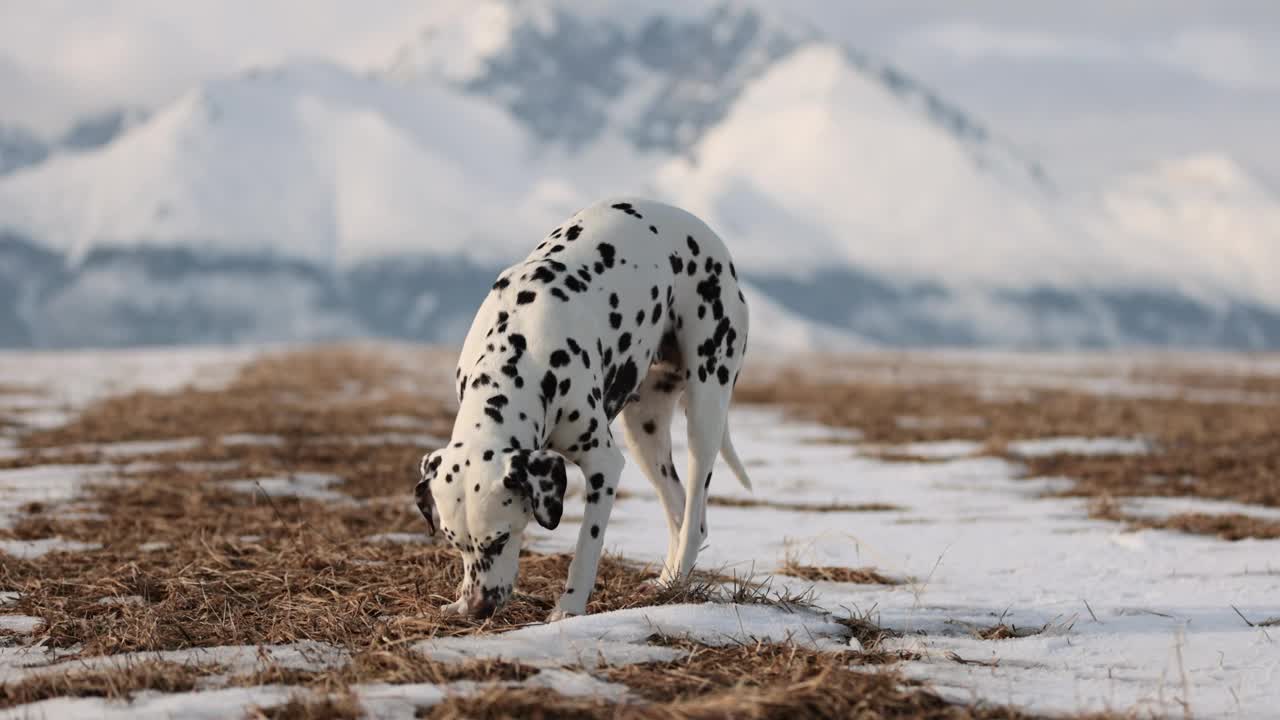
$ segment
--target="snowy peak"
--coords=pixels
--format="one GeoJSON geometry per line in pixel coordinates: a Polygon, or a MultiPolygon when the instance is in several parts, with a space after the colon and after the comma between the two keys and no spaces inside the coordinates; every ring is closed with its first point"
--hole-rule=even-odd
{"type": "Polygon", "coordinates": [[[797,28],[765,23],[759,13],[747,7],[694,2],[682,12],[639,15],[617,3],[606,4],[618,12],[589,11],[565,2],[505,2],[494,0],[462,9],[424,30],[418,38],[395,54],[389,73],[402,82],[442,81],[500,102],[540,139],[578,148],[611,133],[625,138],[639,150],[678,151],[686,149],[719,119],[747,82],[780,56],[794,49],[809,34],[797,28]]]}
{"type": "MultiPolygon", "coordinates": [[[[501,104],[539,140],[578,151],[602,143],[622,144],[643,154],[689,155],[707,134],[719,125],[756,81],[799,51],[828,44],[819,30],[778,13],[741,2],[689,2],[658,10],[644,4],[490,0],[451,8],[395,54],[387,72],[396,81],[412,85],[444,83],[501,104]]],[[[981,124],[896,68],[842,47],[839,62],[917,112],[984,163],[993,155],[1005,156],[997,165],[1037,184],[1048,185],[1044,170],[1001,145],[981,124]]]]}
{"type": "MultiPolygon", "coordinates": [[[[950,281],[1007,283],[1036,268],[1038,257],[1068,260],[1073,253],[1062,218],[1041,184],[1025,173],[1019,160],[995,144],[960,141],[916,102],[904,102],[902,92],[848,61],[848,54],[836,44],[810,43],[777,61],[736,100],[726,117],[695,146],[689,159],[675,159],[660,174],[663,195],[680,199],[734,240],[741,266],[756,270],[805,272],[845,264],[908,276],[946,277],[950,281]]],[[[1051,264],[1026,280],[1060,279],[1069,265],[1051,264]]]]}
{"type": "MultiPolygon", "coordinates": [[[[513,168],[527,152],[522,131],[499,110],[444,89],[412,93],[328,63],[309,62],[250,72],[211,82],[190,91],[141,126],[99,151],[61,157],[0,183],[0,218],[12,229],[78,259],[97,247],[180,247],[211,255],[276,256],[328,267],[357,258],[425,247],[424,228],[475,226],[464,221],[477,197],[511,200],[522,187],[513,168]]],[[[477,256],[500,255],[503,225],[431,238],[429,250],[446,254],[464,249],[477,256]]]]}

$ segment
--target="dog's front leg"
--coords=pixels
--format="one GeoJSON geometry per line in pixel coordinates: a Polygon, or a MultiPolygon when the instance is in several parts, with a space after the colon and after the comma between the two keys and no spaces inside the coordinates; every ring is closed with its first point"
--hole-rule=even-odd
{"type": "Polygon", "coordinates": [[[616,490],[624,463],[623,455],[609,436],[605,446],[592,450],[577,461],[586,479],[586,503],[575,554],[569,567],[565,590],[548,620],[555,621],[569,616],[585,614],[588,597],[594,588],[606,530],[616,495],[616,490]]]}

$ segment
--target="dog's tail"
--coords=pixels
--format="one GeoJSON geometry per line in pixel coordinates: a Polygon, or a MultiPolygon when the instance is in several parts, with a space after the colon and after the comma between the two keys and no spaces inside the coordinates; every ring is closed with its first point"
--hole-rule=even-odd
{"type": "Polygon", "coordinates": [[[749,477],[732,443],[728,426],[726,423],[721,446],[721,456],[724,458],[743,487],[748,490],[752,490],[752,485],[749,477]]]}

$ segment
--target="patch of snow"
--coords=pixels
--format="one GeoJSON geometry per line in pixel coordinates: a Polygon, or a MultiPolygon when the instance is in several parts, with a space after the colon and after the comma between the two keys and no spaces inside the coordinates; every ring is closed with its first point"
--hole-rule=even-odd
{"type": "Polygon", "coordinates": [[[110,465],[96,464],[92,465],[44,465],[12,469],[0,469],[0,528],[10,527],[19,515],[23,506],[33,502],[56,504],[72,500],[88,483],[108,481],[114,469],[110,465]]]}
{"type": "Polygon", "coordinates": [[[298,473],[287,476],[224,481],[225,485],[234,490],[250,493],[262,493],[274,497],[291,497],[321,500],[342,500],[349,499],[347,495],[328,488],[342,483],[343,479],[336,475],[320,473],[298,473]]]}
{"type": "Polygon", "coordinates": [[[138,549],[143,552],[156,552],[165,550],[171,547],[170,543],[161,541],[152,541],[141,544],[138,549]]]}
{"type": "Polygon", "coordinates": [[[378,420],[377,424],[382,427],[400,430],[414,430],[429,427],[433,424],[418,417],[408,415],[391,415],[378,420]]]}
{"type": "Polygon", "coordinates": [[[181,438],[183,439],[147,441],[127,441],[108,443],[87,443],[41,450],[39,454],[53,456],[72,453],[96,453],[112,459],[130,456],[185,452],[201,447],[205,442],[199,438],[181,438]]]}
{"type": "Polygon", "coordinates": [[[255,646],[222,646],[160,651],[142,651],[103,656],[82,657],[67,661],[37,664],[11,669],[8,681],[26,677],[53,674],[70,670],[90,670],[123,668],[144,661],[169,662],[190,665],[219,665],[227,676],[250,673],[273,666],[302,671],[319,671],[340,667],[348,663],[349,657],[344,650],[328,644],[312,641],[300,641],[292,644],[255,646]]]}
{"type": "Polygon", "coordinates": [[[1008,449],[1014,455],[1030,458],[1058,455],[1083,455],[1096,456],[1141,455],[1152,452],[1152,446],[1149,441],[1141,438],[1112,438],[1056,437],[1012,442],[1008,443],[1008,449]]]}
{"type": "Polygon", "coordinates": [[[34,720],[38,719],[79,720],[168,720],[175,718],[194,720],[221,720],[228,717],[243,717],[251,707],[272,707],[283,704],[299,692],[299,688],[279,685],[205,690],[168,694],[148,692],[136,694],[132,701],[110,701],[99,698],[56,698],[0,710],[0,720],[34,720]]]}
{"type": "Polygon", "coordinates": [[[1123,513],[1129,515],[1146,518],[1166,518],[1173,515],[1187,513],[1199,513],[1211,515],[1239,514],[1264,520],[1280,521],[1280,508],[1274,508],[1228,501],[1222,501],[1191,497],[1138,497],[1117,500],[1123,513]]]}
{"type": "MultiPolygon", "coordinates": [[[[172,392],[186,386],[212,390],[225,386],[243,364],[261,351],[251,347],[222,348],[212,347],[189,347],[185,348],[77,351],[0,351],[0,376],[9,381],[40,388],[42,402],[50,417],[35,424],[42,427],[61,425],[74,416],[74,412],[96,399],[136,391],[172,392]]],[[[33,425],[33,415],[27,412],[20,419],[33,425]]]]}
{"type": "Polygon", "coordinates": [[[0,614],[0,630],[4,630],[22,634],[28,634],[34,632],[43,622],[40,618],[22,615],[18,615],[0,614]]]}
{"type": "Polygon", "coordinates": [[[944,429],[960,427],[965,428],[980,429],[986,427],[986,422],[984,418],[976,416],[941,417],[897,416],[894,423],[901,429],[922,430],[944,429]]]}
{"type": "Polygon", "coordinates": [[[756,641],[775,642],[791,641],[824,649],[844,649],[846,632],[843,626],[830,621],[824,614],[803,611],[789,612],[770,606],[707,603],[695,605],[674,605],[631,609],[571,618],[554,623],[526,627],[496,635],[425,640],[415,645],[416,650],[436,660],[458,662],[478,658],[490,658],[522,662],[541,667],[619,665],[670,660],[682,656],[682,652],[671,648],[646,644],[646,639],[655,634],[689,638],[711,645],[756,641]]]}
{"type": "Polygon", "coordinates": [[[950,441],[919,442],[896,445],[882,448],[892,454],[909,456],[935,460],[943,460],[969,457],[980,454],[985,447],[984,443],[962,440],[948,440],[950,441]]]}
{"type": "Polygon", "coordinates": [[[274,447],[284,445],[284,440],[281,436],[272,435],[241,433],[235,433],[221,436],[218,441],[225,446],[270,446],[274,447]]]}
{"type": "Polygon", "coordinates": [[[331,443],[361,445],[410,445],[425,448],[437,448],[446,444],[447,440],[428,434],[392,432],[358,435],[324,436],[308,438],[306,442],[321,444],[331,443]]]}
{"type": "Polygon", "coordinates": [[[13,591],[0,591],[0,607],[4,607],[16,603],[20,597],[20,593],[13,591]]]}
{"type": "Polygon", "coordinates": [[[524,683],[525,687],[541,687],[553,690],[563,695],[598,698],[616,702],[625,698],[629,691],[625,685],[601,681],[586,673],[557,668],[544,668],[524,683]]]}
{"type": "Polygon", "coordinates": [[[461,694],[470,688],[462,687],[457,683],[443,686],[429,683],[390,684],[386,683],[368,683],[355,686],[354,690],[366,716],[375,720],[398,720],[402,718],[414,717],[419,708],[427,707],[437,704],[445,699],[449,693],[461,694]]]}
{"type": "Polygon", "coordinates": [[[143,605],[146,601],[142,596],[132,595],[126,596],[101,597],[96,603],[105,606],[120,606],[143,605]]]}
{"type": "Polygon", "coordinates": [[[0,553],[7,554],[15,558],[25,560],[37,559],[51,552],[80,552],[100,549],[102,545],[95,543],[84,543],[55,537],[32,540],[0,540],[0,553]]]}
{"type": "Polygon", "coordinates": [[[372,535],[365,538],[366,541],[376,543],[401,544],[431,544],[435,542],[430,535],[423,533],[389,532],[372,535]]]}

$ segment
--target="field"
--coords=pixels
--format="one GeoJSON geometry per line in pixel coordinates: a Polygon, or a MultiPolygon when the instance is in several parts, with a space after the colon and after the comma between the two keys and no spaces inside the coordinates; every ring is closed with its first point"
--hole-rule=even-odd
{"type": "Polygon", "coordinates": [[[571,477],[565,520],[555,533],[537,528],[523,558],[517,597],[486,622],[441,616],[462,569],[449,550],[430,539],[410,495],[421,454],[443,443],[451,431],[453,355],[448,349],[371,344],[270,350],[189,350],[0,355],[0,717],[892,717],[897,718],[1152,717],[1272,717],[1280,691],[1280,358],[1242,355],[1042,355],[866,353],[835,357],[751,358],[730,419],[756,489],[744,492],[723,468],[711,486],[710,536],[697,577],[681,588],[654,585],[667,534],[655,493],[633,466],[625,471],[589,616],[543,625],[563,581],[580,518],[581,478],[571,477]]]}

